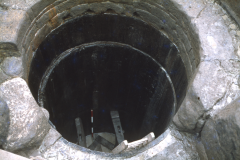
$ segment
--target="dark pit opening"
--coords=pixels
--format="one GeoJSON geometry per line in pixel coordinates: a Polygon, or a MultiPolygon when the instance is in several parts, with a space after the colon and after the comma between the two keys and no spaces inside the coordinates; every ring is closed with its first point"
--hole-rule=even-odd
{"type": "Polygon", "coordinates": [[[185,96],[188,83],[185,68],[180,55],[176,47],[166,36],[150,25],[137,18],[118,15],[107,13],[109,14],[98,14],[84,15],[75,19],[70,20],[50,33],[45,39],[36,51],[32,60],[29,76],[29,86],[33,95],[40,105],[48,110],[50,114],[50,119],[60,133],[70,142],[76,143],[77,139],[77,133],[74,119],[80,117],[83,122],[85,134],[87,135],[91,134],[91,109],[94,109],[94,133],[103,132],[115,133],[110,115],[110,111],[118,110],[126,141],[130,141],[138,140],[150,132],[154,132],[156,137],[162,134],[167,128],[173,117],[183,100],[185,96]]]}

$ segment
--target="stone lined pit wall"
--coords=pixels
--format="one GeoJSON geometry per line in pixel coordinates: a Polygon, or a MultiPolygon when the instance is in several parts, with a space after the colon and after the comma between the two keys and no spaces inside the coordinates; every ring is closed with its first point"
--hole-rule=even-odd
{"type": "MultiPolygon", "coordinates": [[[[3,0],[0,4],[0,64],[7,57],[16,56],[14,57],[22,56],[24,67],[24,78],[27,79],[28,69],[34,52],[44,38],[54,29],[69,19],[82,15],[85,11],[91,11],[96,13],[112,11],[119,14],[124,14],[128,16],[135,16],[145,20],[163,32],[175,43],[182,55],[182,58],[188,71],[188,76],[192,81],[185,99],[174,119],[174,123],[176,127],[163,141],[152,150],[148,150],[129,159],[149,159],[152,157],[156,159],[179,159],[184,158],[197,159],[216,158],[221,159],[232,157],[239,158],[237,147],[239,147],[239,139],[235,138],[239,128],[239,120],[233,113],[238,113],[238,109],[234,107],[238,102],[230,103],[235,100],[240,96],[240,82],[239,77],[240,69],[240,46],[239,13],[238,2],[233,0],[228,1],[224,0],[217,0],[220,5],[216,4],[214,0],[177,0],[168,1],[160,0],[136,0],[132,1],[126,0],[116,0],[106,1],[89,0],[69,1],[61,0],[57,1],[53,0],[33,0],[27,2],[23,0],[3,0]],[[174,131],[175,129],[191,133],[190,136],[180,133],[174,131]],[[179,145],[179,150],[174,148],[174,144],[179,145]],[[186,157],[181,156],[187,153],[186,157]],[[225,129],[224,126],[230,126],[225,129]]],[[[88,159],[93,158],[106,158],[103,156],[99,157],[93,153],[79,152],[74,149],[62,156],[66,148],[70,150],[67,142],[60,138],[57,142],[50,146],[44,153],[45,159],[52,155],[54,158],[66,156],[69,159],[75,159],[67,154],[80,154],[88,159]]]]}
{"type": "MultiPolygon", "coordinates": [[[[17,46],[23,57],[24,75],[24,79],[27,80],[29,69],[34,52],[45,38],[51,31],[65,22],[69,19],[78,17],[89,11],[97,13],[106,12],[110,10],[118,14],[123,14],[129,16],[134,16],[141,19],[157,28],[167,35],[176,45],[180,51],[182,59],[187,70],[188,79],[190,80],[200,62],[199,51],[200,50],[198,36],[195,32],[193,27],[190,22],[190,19],[183,13],[170,1],[166,2],[161,0],[157,1],[149,0],[150,1],[116,0],[112,0],[108,1],[104,0],[91,0],[87,1],[71,0],[66,1],[62,0],[54,1],[38,1],[34,3],[25,3],[25,1],[12,1],[4,0],[2,4],[3,8],[5,8],[4,13],[9,21],[11,21],[11,17],[18,15],[17,19],[14,19],[14,23],[11,23],[11,27],[2,27],[1,31],[5,33],[10,33],[10,35],[3,36],[1,42],[8,42],[17,46]],[[10,28],[18,28],[14,31],[10,28]]],[[[5,26],[4,22],[0,27],[5,26]]]]}

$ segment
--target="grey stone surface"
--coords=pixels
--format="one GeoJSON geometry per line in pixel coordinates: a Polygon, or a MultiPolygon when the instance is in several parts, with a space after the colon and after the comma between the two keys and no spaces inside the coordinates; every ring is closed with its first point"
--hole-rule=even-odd
{"type": "Polygon", "coordinates": [[[225,159],[240,159],[240,138],[239,140],[240,132],[240,117],[239,119],[240,111],[240,98],[238,98],[238,99],[234,101],[216,115],[208,120],[201,133],[202,141],[206,151],[209,160],[210,159],[220,159],[218,160],[225,159]]]}
{"type": "Polygon", "coordinates": [[[30,160],[30,159],[17,155],[10,152],[5,151],[0,149],[0,160],[30,160]]]}
{"type": "Polygon", "coordinates": [[[43,152],[45,151],[51,146],[60,138],[62,137],[60,133],[58,132],[53,128],[51,128],[48,133],[45,137],[39,149],[39,152],[43,152]]]}
{"type": "Polygon", "coordinates": [[[27,149],[39,146],[51,127],[48,123],[48,120],[43,113],[41,108],[39,108],[30,91],[26,83],[23,79],[19,78],[15,78],[5,82],[0,85],[0,95],[7,104],[11,113],[9,114],[10,124],[8,134],[6,141],[3,145],[4,149],[12,152],[24,149],[29,150],[27,149]]]}
{"type": "Polygon", "coordinates": [[[31,160],[47,160],[41,157],[42,156],[37,156],[35,157],[30,157],[31,160]]]}
{"type": "Polygon", "coordinates": [[[20,57],[8,57],[6,58],[5,58],[1,65],[1,67],[5,74],[7,74],[9,76],[18,76],[20,77],[23,71],[22,62],[22,61],[20,57]]]}
{"type": "Polygon", "coordinates": [[[9,124],[10,126],[9,114],[9,110],[8,106],[4,100],[0,97],[0,146],[5,142],[8,134],[9,124]]]}
{"type": "MultiPolygon", "coordinates": [[[[174,20],[166,24],[160,23],[156,23],[154,18],[149,19],[154,23],[165,27],[173,35],[179,36],[177,45],[188,53],[191,64],[195,62],[196,66],[192,65],[193,72],[197,67],[197,74],[178,113],[174,118],[174,122],[179,129],[190,132],[200,132],[203,126],[202,139],[205,148],[209,159],[230,159],[234,157],[239,160],[239,144],[236,138],[236,134],[239,138],[239,132],[236,125],[238,121],[235,115],[235,120],[232,112],[221,111],[227,105],[240,96],[239,82],[240,64],[240,34],[239,27],[234,21],[238,22],[239,12],[238,1],[216,0],[217,2],[221,2],[221,6],[227,9],[227,13],[213,0],[173,0],[173,2],[161,0],[141,2],[139,1],[134,1],[111,0],[115,3],[122,2],[129,4],[134,4],[138,9],[140,15],[149,17],[150,11],[155,17],[174,20]],[[200,59],[196,59],[198,54],[198,34],[201,42],[201,64],[198,69],[200,59]],[[162,10],[167,11],[166,15],[159,16],[159,12],[153,13],[158,10],[162,10]],[[214,117],[223,113],[228,117],[214,117]],[[142,10],[144,7],[149,13],[142,10]],[[232,157],[228,154],[232,152],[232,157]],[[182,14],[178,9],[184,12],[182,14]],[[187,38],[190,40],[188,44],[187,38]],[[192,46],[194,48],[189,51],[192,46]],[[213,117],[206,121],[209,117],[213,117]],[[228,137],[232,137],[231,141],[228,137]]],[[[48,11],[55,6],[63,2],[63,0],[1,0],[0,5],[0,63],[7,57],[20,55],[16,46],[18,46],[30,23],[42,10],[48,11]]],[[[154,152],[155,158],[164,159],[193,159],[194,155],[192,155],[187,151],[196,152],[189,149],[196,144],[196,149],[202,159],[206,159],[205,151],[200,140],[188,142],[191,138],[187,138],[189,135],[174,132],[174,136],[169,136],[163,148],[155,148],[147,153],[145,152],[129,159],[147,159],[151,157],[150,152],[154,152]],[[169,154],[173,152],[177,154],[169,154]]],[[[21,122],[21,126],[29,124],[46,124],[49,117],[47,111],[34,110],[40,114],[36,116],[39,121],[38,123],[26,122],[17,117],[22,114],[27,114],[23,110],[19,111],[27,102],[16,104],[11,102],[12,97],[5,101],[10,105],[10,115],[12,116],[10,128],[11,134],[17,130],[22,135],[25,131],[20,132],[21,127],[14,129],[13,125],[20,126],[17,121],[21,122]],[[17,108],[16,112],[13,108],[17,108]]],[[[64,145],[59,145],[66,142],[59,140],[55,143],[49,145],[48,151],[44,153],[49,159],[53,157],[57,159],[63,158],[68,159],[75,159],[78,155],[84,159],[98,158],[97,156],[86,153],[80,152],[76,149],[72,150],[64,145]],[[72,157],[72,152],[76,157],[72,157]]],[[[50,30],[49,24],[56,27],[60,25],[64,21],[64,17],[68,15],[68,10],[54,17],[46,26],[43,16],[42,21],[45,26],[41,31],[39,39],[35,45],[35,49],[50,30]]],[[[18,142],[24,142],[14,137],[20,136],[15,134],[9,137],[9,144],[13,144],[12,151],[17,148],[26,147],[41,141],[39,139],[35,141],[31,138],[41,133],[38,128],[35,133],[31,134],[26,132],[26,136],[31,137],[25,141],[30,141],[25,145],[16,147],[18,142]]],[[[97,5],[91,2],[101,2],[101,0],[82,0],[78,3],[92,3],[90,8],[96,12],[100,12],[110,4],[118,9],[118,13],[122,13],[124,9],[128,9],[127,5],[113,4],[105,1],[103,6],[96,8],[97,5]]],[[[77,16],[87,10],[89,4],[78,10],[79,5],[70,10],[71,16],[77,16]]],[[[61,5],[55,8],[63,11],[76,4],[76,1],[66,1],[67,6],[61,5]]],[[[32,29],[25,45],[27,48],[38,29],[35,24],[36,28],[32,29]]],[[[0,84],[10,78],[5,71],[0,69],[0,84]]],[[[17,92],[20,98],[15,97],[13,100],[25,99],[20,96],[16,89],[9,87],[4,95],[12,94],[12,90],[17,92]]],[[[31,116],[31,112],[26,112],[30,114],[25,116],[31,116]]],[[[49,17],[45,14],[47,21],[49,17]]],[[[1,89],[0,94],[4,93],[1,89]]],[[[237,109],[235,112],[239,114],[237,109]]]]}
{"type": "Polygon", "coordinates": [[[221,18],[225,13],[223,9],[212,1],[202,2],[204,1],[182,1],[178,0],[178,4],[184,8],[188,15],[193,15],[192,21],[196,26],[199,32],[202,50],[201,55],[201,63],[194,79],[192,83],[189,87],[188,93],[178,112],[174,118],[174,122],[179,129],[191,132],[199,132],[204,124],[207,118],[214,115],[232,101],[240,96],[240,89],[238,85],[239,65],[239,59],[235,45],[237,44],[236,35],[236,31],[234,36],[229,33],[233,30],[226,23],[227,17],[221,18]]]}
{"type": "Polygon", "coordinates": [[[22,19],[24,18],[26,12],[22,10],[0,10],[0,42],[11,43],[16,46],[17,46],[18,31],[20,27],[22,19]]]}
{"type": "Polygon", "coordinates": [[[174,118],[174,122],[178,127],[184,131],[194,132],[198,132],[200,131],[202,126],[197,126],[198,122],[203,115],[204,113],[204,108],[202,103],[200,99],[192,89],[191,87],[188,91],[186,96],[179,110],[177,115],[174,118]]]}
{"type": "Polygon", "coordinates": [[[184,149],[182,144],[180,142],[176,142],[172,144],[171,145],[166,147],[164,151],[159,153],[152,158],[148,159],[151,160],[174,160],[172,159],[180,160],[184,160],[189,159],[193,160],[195,159],[191,159],[184,149]]]}
{"type": "Polygon", "coordinates": [[[196,145],[197,144],[197,140],[196,135],[186,133],[182,133],[173,128],[171,128],[171,134],[162,142],[166,141],[168,143],[165,147],[163,142],[162,147],[155,156],[154,156],[148,159],[150,160],[174,160],[172,159],[181,160],[199,160],[200,158],[196,145]]]}

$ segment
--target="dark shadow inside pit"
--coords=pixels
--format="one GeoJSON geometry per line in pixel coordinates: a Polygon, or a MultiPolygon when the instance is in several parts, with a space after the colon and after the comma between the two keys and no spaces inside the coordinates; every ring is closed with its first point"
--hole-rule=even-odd
{"type": "Polygon", "coordinates": [[[76,128],[74,119],[78,117],[82,119],[86,136],[91,133],[91,123],[90,110],[94,109],[94,132],[105,132],[114,133],[114,130],[110,115],[110,111],[117,110],[119,112],[125,138],[129,141],[133,141],[141,138],[150,132],[154,132],[155,136],[159,136],[166,130],[172,117],[180,105],[185,96],[188,83],[185,68],[178,51],[175,45],[160,32],[153,27],[137,18],[117,15],[105,14],[96,15],[92,14],[83,16],[69,21],[49,34],[37,50],[32,61],[29,76],[29,86],[34,97],[39,102],[38,95],[40,83],[46,78],[47,69],[63,54],[70,53],[55,66],[48,79],[42,98],[42,105],[50,112],[50,119],[60,133],[68,140],[74,143],[77,142],[76,128]],[[174,109],[174,96],[176,96],[176,106],[174,109]],[[76,47],[84,43],[85,47],[76,47]],[[76,48],[70,51],[69,49],[74,47],[76,48]]]}

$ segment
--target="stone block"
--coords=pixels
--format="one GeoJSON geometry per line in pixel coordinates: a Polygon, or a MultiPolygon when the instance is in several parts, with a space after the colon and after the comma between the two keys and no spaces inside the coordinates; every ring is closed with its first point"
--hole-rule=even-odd
{"type": "Polygon", "coordinates": [[[46,24],[39,30],[38,31],[35,36],[35,37],[32,42],[32,50],[35,51],[39,46],[45,38],[51,31],[53,29],[51,24],[49,23],[46,24]]]}
{"type": "Polygon", "coordinates": [[[62,13],[64,11],[68,10],[73,7],[79,4],[80,2],[76,0],[70,0],[66,1],[62,3],[55,7],[56,8],[56,12],[58,13],[62,13]]]}
{"type": "MultiPolygon", "coordinates": [[[[173,43],[175,43],[178,48],[179,49],[181,58],[185,66],[187,77],[190,82],[191,77],[193,73],[192,72],[192,68],[191,63],[186,50],[184,46],[182,40],[181,42],[180,36],[178,39],[174,39],[173,43]]],[[[172,31],[175,32],[177,31],[172,31]]],[[[176,34],[177,36],[177,33],[176,34]]]]}
{"type": "Polygon", "coordinates": [[[84,4],[82,5],[78,5],[70,9],[70,15],[73,17],[78,16],[82,14],[88,10],[89,9],[89,5],[88,4],[84,4]]]}
{"type": "Polygon", "coordinates": [[[25,40],[23,44],[23,47],[27,50],[31,42],[34,38],[35,35],[39,29],[35,23],[31,28],[27,35],[26,34],[25,40]]]}
{"type": "Polygon", "coordinates": [[[31,6],[31,8],[35,17],[38,16],[39,13],[46,8],[47,8],[47,10],[53,7],[53,5],[50,5],[56,1],[57,0],[36,0],[36,3],[35,1],[34,5],[31,6]]]}
{"type": "Polygon", "coordinates": [[[53,29],[59,26],[60,24],[61,26],[61,22],[62,24],[65,19],[65,17],[66,19],[68,15],[70,15],[69,11],[65,11],[57,15],[53,18],[51,19],[50,23],[52,27],[52,29],[53,29]]]}
{"type": "Polygon", "coordinates": [[[23,79],[19,78],[15,78],[5,82],[0,85],[0,95],[7,104],[11,113],[9,114],[10,124],[7,139],[3,146],[4,150],[10,151],[12,152],[24,149],[40,146],[44,138],[48,132],[50,128],[48,121],[41,109],[37,104],[32,95],[26,83],[23,79]]]}
{"type": "Polygon", "coordinates": [[[107,9],[111,9],[115,11],[115,12],[119,14],[123,13],[124,9],[123,5],[122,4],[118,4],[109,2],[102,2],[102,4],[104,4],[107,9]]]}
{"type": "Polygon", "coordinates": [[[59,139],[62,137],[60,133],[53,128],[51,128],[48,133],[45,137],[39,149],[40,152],[44,152],[45,151],[51,146],[59,139]]]}
{"type": "Polygon", "coordinates": [[[96,13],[101,13],[106,11],[107,10],[106,6],[102,3],[91,3],[93,4],[89,4],[89,9],[95,12],[96,13]]]}
{"type": "Polygon", "coordinates": [[[36,22],[36,24],[38,28],[42,28],[47,22],[55,16],[56,16],[57,12],[55,7],[52,8],[42,15],[36,22]]]}
{"type": "Polygon", "coordinates": [[[15,44],[6,42],[0,42],[0,49],[3,50],[10,50],[17,51],[18,50],[15,44]]]}
{"type": "Polygon", "coordinates": [[[33,20],[37,17],[35,17],[33,12],[31,8],[26,11],[26,12],[29,17],[30,21],[33,22],[33,20]]]}
{"type": "Polygon", "coordinates": [[[200,99],[198,99],[198,96],[193,90],[189,89],[185,98],[183,102],[182,103],[181,107],[178,111],[173,120],[176,126],[183,130],[192,131],[192,132],[196,130],[197,130],[197,123],[200,118],[204,113],[204,108],[202,104],[200,99]]]}
{"type": "MultiPolygon", "coordinates": [[[[230,84],[232,78],[228,76],[227,72],[222,68],[224,63],[218,64],[221,62],[215,61],[205,61],[201,63],[198,72],[194,80],[189,88],[189,90],[183,102],[181,107],[176,115],[178,115],[178,118],[181,123],[177,122],[175,117],[174,120],[175,124],[180,128],[184,128],[189,131],[200,131],[201,129],[202,120],[206,121],[205,120],[206,116],[203,114],[214,107],[213,106],[221,100],[224,104],[228,100],[224,97],[226,93],[229,88],[228,84],[230,84]],[[177,123],[182,124],[181,126],[177,125],[177,123]]],[[[229,68],[230,71],[234,68],[231,65],[227,64],[225,68],[229,68]]]]}
{"type": "Polygon", "coordinates": [[[17,42],[19,30],[23,21],[24,17],[26,16],[26,12],[22,10],[2,10],[0,16],[0,42],[10,43],[16,46],[17,46],[17,42]]]}
{"type": "Polygon", "coordinates": [[[14,56],[19,57],[21,55],[17,50],[13,49],[0,49],[0,64],[2,62],[5,57],[9,57],[14,56]]]}
{"type": "Polygon", "coordinates": [[[23,71],[22,62],[21,58],[17,57],[9,57],[5,58],[1,65],[1,67],[5,74],[9,75],[7,76],[12,76],[14,77],[19,76],[19,77],[21,76],[23,71]]]}

